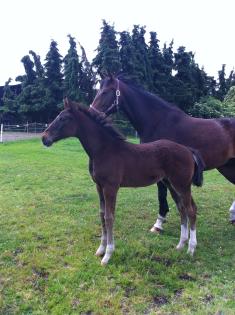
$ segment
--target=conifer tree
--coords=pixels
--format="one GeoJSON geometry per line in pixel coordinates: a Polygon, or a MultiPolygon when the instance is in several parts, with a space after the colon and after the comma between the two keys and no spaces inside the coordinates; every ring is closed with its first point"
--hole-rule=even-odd
{"type": "Polygon", "coordinates": [[[80,44],[79,43],[81,50],[82,53],[81,58],[81,74],[79,80],[79,85],[81,93],[81,100],[86,104],[91,104],[92,101],[95,95],[95,91],[94,89],[96,82],[96,77],[91,65],[87,58],[86,53],[84,47],[80,44]]]}
{"type": "Polygon", "coordinates": [[[223,100],[229,89],[229,85],[227,79],[226,81],[225,69],[226,65],[224,63],[221,70],[219,70],[218,75],[218,84],[217,95],[216,95],[218,99],[223,100]]]}
{"type": "Polygon", "coordinates": [[[138,25],[134,25],[132,32],[132,40],[136,58],[135,72],[141,84],[145,86],[148,90],[153,90],[153,86],[152,73],[150,64],[148,56],[148,47],[145,41],[145,27],[141,27],[138,25]]]}
{"type": "Polygon", "coordinates": [[[153,92],[164,98],[165,98],[165,91],[164,84],[163,84],[165,76],[164,71],[164,60],[159,45],[159,41],[157,37],[157,33],[155,32],[150,32],[150,40],[148,50],[148,56],[152,72],[153,86],[153,92]]]}
{"type": "Polygon", "coordinates": [[[47,108],[47,116],[46,120],[49,121],[54,118],[57,114],[59,110],[58,106],[62,104],[63,92],[63,76],[61,71],[62,67],[62,58],[57,47],[58,46],[56,41],[52,40],[50,46],[49,50],[46,56],[46,62],[44,66],[45,68],[45,83],[47,87],[47,94],[45,100],[45,108],[47,108]]]}
{"type": "Polygon", "coordinates": [[[1,121],[8,120],[13,121],[17,119],[18,113],[18,105],[16,100],[16,96],[10,87],[10,84],[12,80],[10,77],[5,83],[3,91],[3,98],[2,96],[3,105],[0,109],[0,119],[1,121]]]}
{"type": "Polygon", "coordinates": [[[64,59],[64,91],[65,95],[72,99],[78,102],[81,98],[79,84],[79,78],[81,75],[81,65],[79,61],[75,39],[70,35],[68,35],[69,41],[70,46],[67,54],[64,59]]]}
{"type": "Polygon", "coordinates": [[[93,60],[92,66],[93,65],[97,70],[98,74],[102,76],[104,72],[105,73],[112,73],[114,74],[120,71],[121,66],[120,61],[118,43],[116,37],[116,31],[114,30],[114,26],[110,26],[104,19],[103,21],[103,25],[101,29],[101,39],[100,37],[98,48],[96,49],[97,53],[97,54],[93,60]]]}
{"type": "Polygon", "coordinates": [[[122,31],[124,32],[120,32],[120,41],[119,39],[120,53],[121,71],[127,74],[134,79],[137,80],[135,69],[137,61],[136,56],[135,50],[130,33],[126,31],[122,31]]]}

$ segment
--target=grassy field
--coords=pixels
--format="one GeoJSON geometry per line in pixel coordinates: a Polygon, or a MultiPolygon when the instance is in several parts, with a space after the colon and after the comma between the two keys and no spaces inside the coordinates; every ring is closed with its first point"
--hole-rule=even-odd
{"type": "Polygon", "coordinates": [[[181,253],[174,250],[179,238],[180,228],[179,216],[171,199],[169,198],[171,208],[164,234],[159,236],[151,234],[149,230],[156,218],[156,188],[153,186],[141,189],[120,189],[118,197],[115,226],[116,249],[108,267],[100,267],[100,260],[94,254],[99,244],[100,224],[96,190],[87,170],[88,160],[78,141],[74,139],[61,142],[46,150],[37,139],[4,144],[0,148],[0,314],[32,314],[36,315],[53,314],[63,315],[74,314],[213,314],[221,315],[235,314],[235,227],[228,224],[229,215],[228,210],[235,196],[233,186],[227,182],[216,171],[205,173],[205,185],[201,189],[193,188],[194,197],[199,209],[198,218],[198,248],[193,258],[186,255],[186,247],[181,253]]]}

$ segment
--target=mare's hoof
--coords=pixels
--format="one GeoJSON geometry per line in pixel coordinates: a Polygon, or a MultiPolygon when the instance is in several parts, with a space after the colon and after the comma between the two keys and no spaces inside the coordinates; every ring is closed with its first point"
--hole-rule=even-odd
{"type": "Polygon", "coordinates": [[[163,232],[163,230],[154,226],[150,229],[150,232],[157,234],[159,234],[163,232]]]}

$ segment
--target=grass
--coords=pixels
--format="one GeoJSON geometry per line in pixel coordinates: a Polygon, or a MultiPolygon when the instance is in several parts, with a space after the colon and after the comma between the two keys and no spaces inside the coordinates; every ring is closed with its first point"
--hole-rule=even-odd
{"type": "Polygon", "coordinates": [[[156,190],[154,186],[137,189],[120,189],[118,197],[115,226],[116,250],[108,266],[104,268],[100,266],[100,259],[93,255],[99,244],[100,226],[97,196],[95,186],[88,173],[88,159],[77,140],[73,139],[60,142],[49,149],[45,149],[38,140],[22,141],[0,145],[0,314],[8,315],[81,314],[219,314],[227,315],[235,314],[235,228],[228,224],[228,209],[234,198],[234,188],[215,171],[205,173],[205,186],[200,189],[193,189],[198,208],[198,248],[193,259],[186,254],[186,249],[181,252],[175,250],[180,231],[179,217],[171,199],[169,198],[171,210],[163,234],[159,236],[151,234],[149,230],[156,218],[156,190]]]}

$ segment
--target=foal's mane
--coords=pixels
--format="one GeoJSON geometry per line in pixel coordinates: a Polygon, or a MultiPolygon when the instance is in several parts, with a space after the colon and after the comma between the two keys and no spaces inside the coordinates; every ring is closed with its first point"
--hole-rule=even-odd
{"type": "Polygon", "coordinates": [[[100,126],[104,129],[114,138],[118,140],[125,141],[126,139],[124,135],[116,129],[116,128],[111,122],[108,118],[103,117],[102,115],[95,112],[92,112],[86,107],[85,106],[75,102],[72,102],[72,104],[73,110],[77,111],[81,111],[83,113],[100,126]]]}

